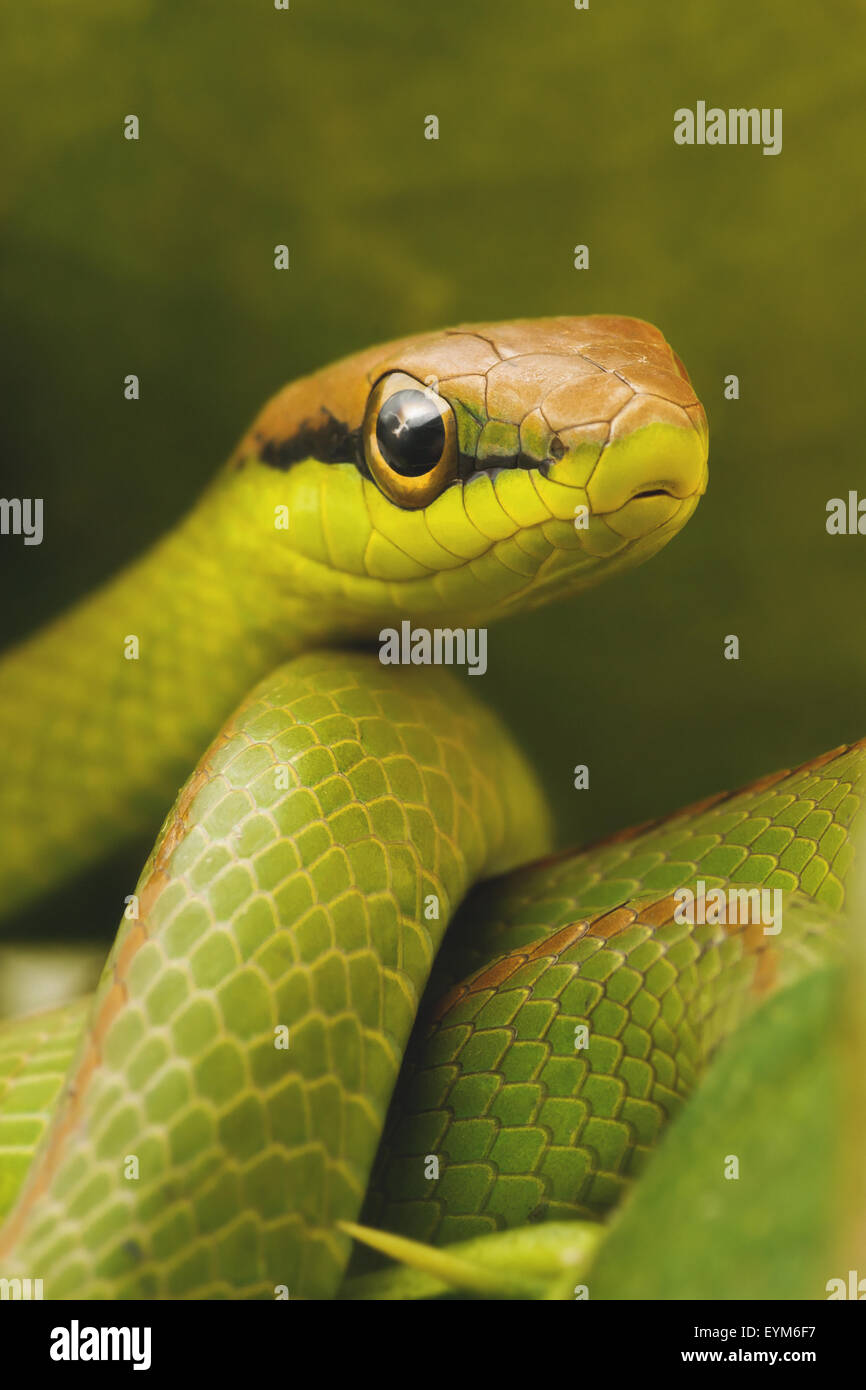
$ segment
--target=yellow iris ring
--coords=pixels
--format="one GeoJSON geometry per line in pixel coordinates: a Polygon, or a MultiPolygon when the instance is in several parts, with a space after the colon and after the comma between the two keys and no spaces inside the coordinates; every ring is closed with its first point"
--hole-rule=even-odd
{"type": "Polygon", "coordinates": [[[393,371],[377,382],[370,393],[365,414],[362,433],[365,458],[372,475],[386,496],[403,509],[416,509],[426,507],[456,475],[458,454],[457,425],[449,403],[429,387],[406,373],[393,371]],[[392,396],[403,390],[418,391],[435,405],[444,428],[444,442],[440,458],[428,472],[418,476],[403,475],[394,470],[383,455],[377,435],[377,425],[381,409],[392,396]]]}

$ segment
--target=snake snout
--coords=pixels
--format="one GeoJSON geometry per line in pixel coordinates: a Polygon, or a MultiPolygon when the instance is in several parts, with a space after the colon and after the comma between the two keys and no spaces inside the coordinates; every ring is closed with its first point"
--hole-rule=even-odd
{"type": "Polygon", "coordinates": [[[705,490],[707,473],[707,455],[705,437],[686,421],[685,427],[665,421],[658,421],[612,441],[603,451],[587,484],[587,494],[592,511],[599,516],[617,512],[631,504],[675,507],[686,499],[699,495],[705,490]]]}

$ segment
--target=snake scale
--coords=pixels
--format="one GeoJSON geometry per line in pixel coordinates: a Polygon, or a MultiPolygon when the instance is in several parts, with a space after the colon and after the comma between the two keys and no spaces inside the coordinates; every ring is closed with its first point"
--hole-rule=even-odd
{"type": "Polygon", "coordinates": [[[632,318],[599,316],[463,326],[373,348],[289,385],[266,405],[194,511],[145,557],[0,662],[0,735],[3,759],[0,901],[8,914],[158,823],[181,786],[123,916],[94,999],[0,1025],[0,1276],[43,1278],[47,1297],[333,1297],[343,1286],[355,1234],[437,1262],[439,1246],[474,1254],[475,1292],[485,1292],[485,1240],[526,1268],[546,1232],[597,1235],[719,1046],[763,1000],[836,953],[865,753],[857,744],[584,850],[552,856],[550,819],[532,768],[474,688],[438,666],[384,666],[368,648],[387,626],[480,625],[578,592],[657,553],[690,518],[706,486],[707,421],[682,363],[656,328],[632,318]],[[785,928],[678,921],[674,894],[700,879],[710,887],[780,888],[786,896],[785,928]]]}

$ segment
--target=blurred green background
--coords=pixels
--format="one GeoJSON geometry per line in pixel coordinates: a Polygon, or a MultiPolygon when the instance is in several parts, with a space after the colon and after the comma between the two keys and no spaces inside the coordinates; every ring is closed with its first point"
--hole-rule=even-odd
{"type": "MultiPolygon", "coordinates": [[[[611,311],[656,321],[685,360],[711,419],[711,489],[686,531],[643,571],[492,633],[485,695],[503,712],[539,768],[554,804],[563,844],[596,836],[866,734],[862,608],[866,538],[825,534],[826,500],[862,485],[864,141],[864,5],[704,0],[699,4],[546,0],[407,7],[394,0],[291,0],[291,10],[220,0],[36,0],[7,10],[2,111],[6,173],[2,183],[0,495],[45,497],[44,545],[0,540],[1,640],[11,643],[98,583],[167,528],[197,496],[264,398],[292,377],[379,339],[462,320],[611,311]],[[672,112],[702,99],[710,105],[784,108],[784,151],[773,159],[756,147],[676,147],[672,112]],[[123,402],[125,373],[140,374],[142,400],[123,402]],[[591,765],[590,791],[571,789],[575,763],[591,765]],[[273,270],[275,243],[290,245],[292,270],[273,270]],[[140,116],[139,143],[121,138],[125,114],[140,116]],[[740,662],[723,660],[723,638],[740,635],[740,662]],[[740,376],[741,400],[724,401],[723,377],[740,376]],[[590,270],[573,269],[573,246],[589,244],[590,270]],[[423,139],[424,116],[440,117],[439,142],[423,139]]],[[[139,850],[64,896],[62,913],[112,927],[139,850]]]]}

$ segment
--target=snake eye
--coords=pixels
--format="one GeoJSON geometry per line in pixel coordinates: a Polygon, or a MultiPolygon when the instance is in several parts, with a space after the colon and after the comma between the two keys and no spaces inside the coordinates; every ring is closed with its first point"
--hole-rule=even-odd
{"type": "Polygon", "coordinates": [[[363,430],[364,453],[371,474],[383,492],[396,504],[406,509],[427,506],[455,475],[457,462],[456,424],[450,405],[434,391],[407,374],[395,371],[381,379],[372,390],[368,401],[363,430]]]}

